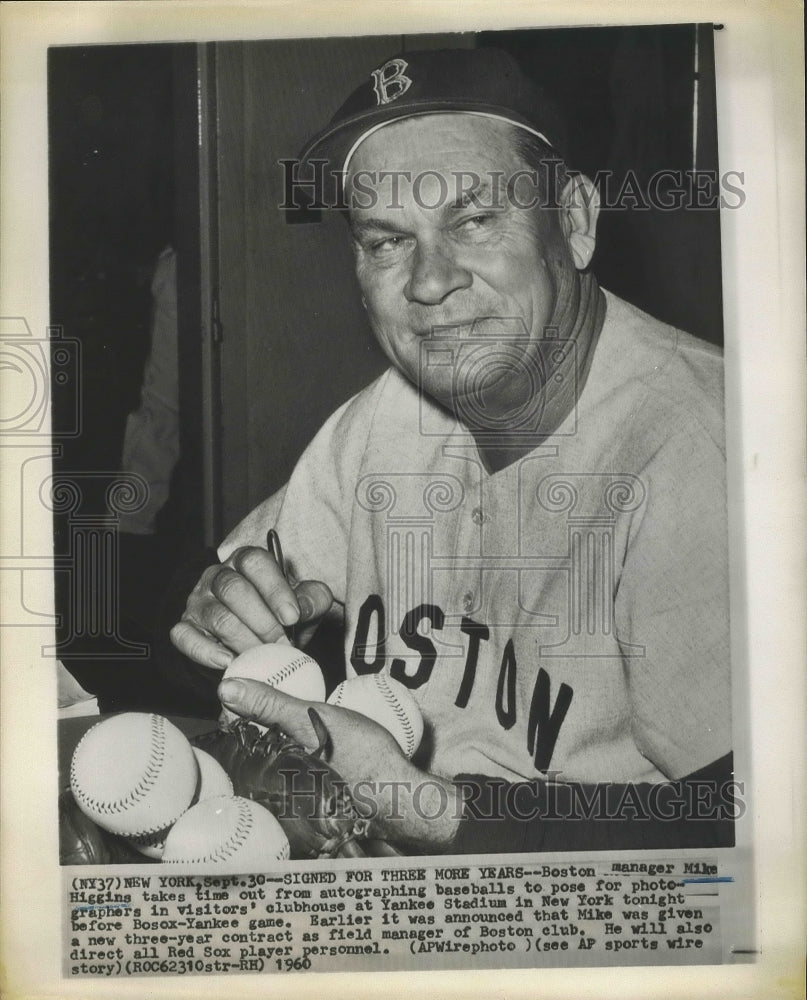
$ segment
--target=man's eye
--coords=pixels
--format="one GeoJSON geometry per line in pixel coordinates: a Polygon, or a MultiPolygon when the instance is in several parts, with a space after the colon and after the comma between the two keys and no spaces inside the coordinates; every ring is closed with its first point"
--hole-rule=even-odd
{"type": "Polygon", "coordinates": [[[406,236],[398,235],[374,239],[370,238],[361,242],[362,251],[370,258],[381,262],[397,260],[407,247],[408,241],[406,236]]]}
{"type": "Polygon", "coordinates": [[[493,215],[490,213],[481,213],[465,219],[460,222],[460,228],[470,231],[474,231],[486,228],[493,221],[493,215]]]}
{"type": "Polygon", "coordinates": [[[391,236],[371,243],[369,249],[375,253],[381,253],[398,248],[403,242],[403,238],[398,236],[391,236]]]}

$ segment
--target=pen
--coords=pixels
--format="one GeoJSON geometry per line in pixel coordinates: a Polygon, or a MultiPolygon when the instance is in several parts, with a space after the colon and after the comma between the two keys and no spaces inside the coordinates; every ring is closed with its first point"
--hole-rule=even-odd
{"type": "MultiPolygon", "coordinates": [[[[267,533],[267,542],[266,547],[272,554],[284,578],[289,583],[282,547],[278,533],[274,528],[270,528],[267,533]]],[[[296,644],[296,625],[287,626],[285,631],[292,644],[296,644]]]]}
{"type": "Polygon", "coordinates": [[[284,578],[288,581],[282,547],[278,533],[273,527],[267,533],[267,548],[272,554],[281,571],[284,578]]]}

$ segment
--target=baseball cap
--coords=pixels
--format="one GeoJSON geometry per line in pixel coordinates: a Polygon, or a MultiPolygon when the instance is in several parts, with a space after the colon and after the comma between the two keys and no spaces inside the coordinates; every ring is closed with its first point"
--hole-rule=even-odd
{"type": "Polygon", "coordinates": [[[483,115],[519,126],[544,141],[562,159],[566,143],[566,129],[559,109],[540,87],[524,74],[515,59],[505,51],[488,47],[475,49],[450,49],[405,52],[386,60],[370,72],[336,112],[327,126],[309,141],[299,155],[302,165],[318,159],[327,161],[330,173],[344,174],[354,152],[366,137],[390,122],[413,116],[452,111],[483,115]]]}

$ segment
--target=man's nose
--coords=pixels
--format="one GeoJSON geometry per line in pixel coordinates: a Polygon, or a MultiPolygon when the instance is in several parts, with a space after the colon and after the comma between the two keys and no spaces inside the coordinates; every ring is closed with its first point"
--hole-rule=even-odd
{"type": "Polygon", "coordinates": [[[472,276],[471,272],[457,264],[450,254],[438,245],[425,246],[419,243],[412,258],[412,269],[404,291],[407,301],[430,305],[441,304],[452,292],[470,287],[472,283],[472,276]]]}

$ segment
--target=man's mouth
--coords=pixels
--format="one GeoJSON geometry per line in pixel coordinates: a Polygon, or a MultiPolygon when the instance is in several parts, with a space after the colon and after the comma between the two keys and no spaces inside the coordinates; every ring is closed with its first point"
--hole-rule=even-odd
{"type": "Polygon", "coordinates": [[[493,342],[508,342],[521,341],[528,338],[528,332],[523,320],[519,317],[509,317],[481,314],[474,318],[453,320],[442,323],[435,323],[425,332],[425,336],[434,338],[471,339],[489,339],[493,342]]]}
{"type": "Polygon", "coordinates": [[[475,322],[474,318],[469,320],[460,320],[442,323],[437,323],[428,328],[426,335],[436,338],[442,337],[451,338],[465,338],[469,337],[474,327],[475,322]]]}

